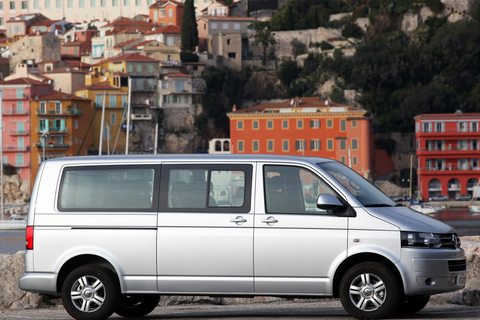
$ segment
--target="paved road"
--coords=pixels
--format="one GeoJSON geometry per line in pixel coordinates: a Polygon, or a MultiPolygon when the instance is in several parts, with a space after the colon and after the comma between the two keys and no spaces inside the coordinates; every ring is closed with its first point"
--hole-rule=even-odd
{"type": "MultiPolygon", "coordinates": [[[[246,304],[224,305],[192,304],[162,307],[158,307],[149,315],[141,319],[151,320],[156,319],[182,320],[195,319],[229,320],[258,319],[291,319],[295,320],[332,319],[336,320],[351,319],[344,310],[338,300],[304,300],[302,301],[289,301],[265,303],[246,304]]],[[[439,305],[429,304],[425,309],[415,315],[396,317],[394,319],[408,319],[412,320],[423,319],[456,319],[467,320],[480,319],[480,306],[474,307],[446,304],[439,305]]],[[[62,306],[41,309],[0,312],[0,319],[5,320],[33,319],[38,320],[64,320],[71,319],[62,306]]],[[[114,315],[109,319],[126,319],[114,315]]]]}

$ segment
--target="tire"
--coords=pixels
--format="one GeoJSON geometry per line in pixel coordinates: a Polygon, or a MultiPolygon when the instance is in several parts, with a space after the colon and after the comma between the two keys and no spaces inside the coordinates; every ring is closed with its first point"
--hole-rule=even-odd
{"type": "Polygon", "coordinates": [[[121,295],[119,304],[115,312],[117,314],[124,317],[142,317],[148,314],[154,310],[158,304],[160,299],[160,295],[121,295]]]}
{"type": "Polygon", "coordinates": [[[398,306],[396,314],[402,314],[404,315],[409,314],[413,314],[423,309],[428,303],[430,299],[430,296],[426,295],[428,296],[415,296],[405,297],[402,302],[398,306]]]}
{"type": "Polygon", "coordinates": [[[341,302],[346,311],[352,316],[358,319],[375,319],[388,317],[396,311],[401,297],[401,285],[392,271],[382,264],[374,262],[364,262],[351,267],[345,274],[340,283],[339,293],[341,302]]]}
{"type": "Polygon", "coordinates": [[[120,289],[117,280],[112,272],[104,268],[89,265],[87,266],[82,266],[72,271],[66,278],[62,287],[62,301],[67,312],[74,318],[78,320],[102,320],[108,318],[114,312],[118,305],[119,301],[120,289]]]}

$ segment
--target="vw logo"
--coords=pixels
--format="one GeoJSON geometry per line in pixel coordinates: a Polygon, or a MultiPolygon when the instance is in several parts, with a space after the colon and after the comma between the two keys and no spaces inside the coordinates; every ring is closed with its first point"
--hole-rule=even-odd
{"type": "Polygon", "coordinates": [[[455,248],[459,248],[461,244],[460,240],[456,234],[452,234],[452,242],[455,248]]]}

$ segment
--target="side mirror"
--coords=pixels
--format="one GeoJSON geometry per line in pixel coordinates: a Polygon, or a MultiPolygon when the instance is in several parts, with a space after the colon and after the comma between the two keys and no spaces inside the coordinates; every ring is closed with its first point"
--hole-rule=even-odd
{"type": "Polygon", "coordinates": [[[331,194],[320,194],[317,199],[317,206],[319,209],[326,210],[331,210],[336,211],[345,209],[346,207],[338,198],[331,194]]]}

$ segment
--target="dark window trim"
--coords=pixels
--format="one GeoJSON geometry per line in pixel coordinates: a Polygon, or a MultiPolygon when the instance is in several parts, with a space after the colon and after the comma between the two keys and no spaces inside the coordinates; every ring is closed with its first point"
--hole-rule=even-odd
{"type": "Polygon", "coordinates": [[[161,212],[187,212],[202,213],[206,212],[211,213],[249,213],[251,209],[251,203],[252,179],[253,165],[249,164],[171,164],[163,164],[161,174],[165,178],[161,180],[160,189],[160,205],[159,207],[161,212]],[[212,171],[241,171],[245,172],[244,203],[242,207],[208,207],[208,200],[206,208],[169,208],[168,206],[169,170],[199,170],[201,169],[208,170],[208,184],[210,181],[212,171]]]}

